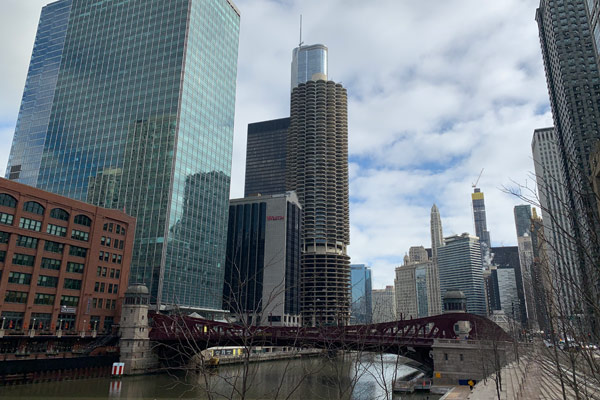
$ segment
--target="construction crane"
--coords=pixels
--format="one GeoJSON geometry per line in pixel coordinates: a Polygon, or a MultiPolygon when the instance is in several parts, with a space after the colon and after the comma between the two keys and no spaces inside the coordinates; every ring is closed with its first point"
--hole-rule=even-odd
{"type": "Polygon", "coordinates": [[[472,185],[473,188],[476,188],[479,180],[480,180],[481,177],[484,170],[484,169],[483,167],[476,181],[472,185]]]}

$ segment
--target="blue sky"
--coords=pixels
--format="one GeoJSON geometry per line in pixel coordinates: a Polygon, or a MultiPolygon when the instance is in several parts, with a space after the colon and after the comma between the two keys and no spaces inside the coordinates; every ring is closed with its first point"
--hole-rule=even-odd
{"type": "MultiPolygon", "coordinates": [[[[519,200],[502,192],[502,188],[514,181],[531,185],[531,138],[534,129],[552,125],[535,20],[536,0],[421,2],[406,0],[307,0],[299,1],[237,0],[236,4],[242,13],[240,38],[231,196],[243,196],[246,131],[247,123],[288,116],[291,51],[298,43],[298,15],[303,14],[303,40],[305,44],[322,43],[329,47],[329,78],[344,84],[349,93],[349,122],[351,243],[349,251],[353,262],[372,265],[374,289],[393,283],[394,268],[412,245],[429,246],[429,211],[434,201],[440,209],[445,235],[474,231],[470,203],[471,184],[485,167],[479,185],[486,195],[489,228],[493,245],[516,245],[516,237],[512,208],[519,200]]],[[[0,169],[4,170],[7,159],[41,7],[50,1],[26,0],[3,0],[0,16],[0,48],[4,61],[0,65],[0,169]]]]}

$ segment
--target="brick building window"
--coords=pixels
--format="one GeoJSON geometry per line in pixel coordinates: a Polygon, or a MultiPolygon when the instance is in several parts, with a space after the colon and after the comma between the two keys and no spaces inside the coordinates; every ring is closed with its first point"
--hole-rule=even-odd
{"type": "Polygon", "coordinates": [[[67,228],[65,227],[52,224],[48,224],[47,227],[46,233],[47,231],[47,233],[55,236],[66,237],[67,228]]]}
{"type": "Polygon", "coordinates": [[[21,219],[20,217],[19,227],[21,228],[39,232],[41,229],[42,222],[40,221],[22,217],[21,219]]]}
{"type": "Polygon", "coordinates": [[[44,215],[45,208],[40,204],[34,201],[28,201],[24,203],[23,208],[24,211],[40,215],[44,215]]]}

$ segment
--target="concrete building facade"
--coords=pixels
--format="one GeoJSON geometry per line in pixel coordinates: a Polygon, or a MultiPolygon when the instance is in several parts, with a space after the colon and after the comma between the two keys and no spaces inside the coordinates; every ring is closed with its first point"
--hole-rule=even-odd
{"type": "Polygon", "coordinates": [[[290,126],[288,130],[286,184],[287,190],[295,190],[303,207],[302,273],[301,310],[304,325],[348,324],[350,316],[350,259],[347,253],[349,238],[348,146],[347,94],[342,85],[331,81],[312,80],[294,87],[291,97],[290,126]]]}
{"type": "Polygon", "coordinates": [[[302,210],[295,192],[288,192],[284,194],[263,196],[254,196],[230,201],[227,247],[227,257],[225,263],[225,281],[223,295],[223,303],[225,308],[230,311],[234,318],[249,325],[297,326],[300,322],[300,246],[302,210]]]}
{"type": "Polygon", "coordinates": [[[394,286],[389,285],[382,289],[372,289],[372,323],[390,322],[396,320],[395,301],[394,286]]]}
{"type": "Polygon", "coordinates": [[[119,211],[101,208],[11,181],[0,178],[0,316],[3,329],[12,332],[25,332],[32,329],[43,334],[54,334],[58,331],[74,332],[93,331],[111,333],[113,325],[119,323],[121,303],[127,286],[134,238],[135,219],[119,211]]]}
{"type": "Polygon", "coordinates": [[[409,261],[395,269],[394,291],[395,293],[395,306],[397,319],[405,319],[426,317],[441,314],[442,304],[439,286],[439,279],[435,263],[431,260],[426,260],[420,261],[409,261]]]}

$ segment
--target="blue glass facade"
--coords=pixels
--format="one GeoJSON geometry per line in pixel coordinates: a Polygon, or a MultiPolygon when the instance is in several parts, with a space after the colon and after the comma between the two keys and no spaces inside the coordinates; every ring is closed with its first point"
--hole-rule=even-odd
{"type": "Polygon", "coordinates": [[[351,283],[352,287],[351,292],[352,293],[351,320],[351,324],[369,324],[372,320],[372,292],[371,269],[363,264],[351,264],[351,283]]]}
{"type": "Polygon", "coordinates": [[[115,2],[100,0],[73,0],[58,78],[46,135],[37,184],[42,189],[107,207],[118,208],[137,218],[136,235],[130,281],[144,283],[149,287],[152,302],[177,304],[183,307],[221,309],[231,161],[239,28],[239,13],[228,0],[134,0],[115,2]]]}
{"type": "Polygon", "coordinates": [[[5,177],[32,186],[36,185],[52,106],[69,18],[71,0],[61,0],[43,7],[41,14],[29,68],[10,154],[5,177]]]}
{"type": "Polygon", "coordinates": [[[308,82],[315,74],[322,75],[322,80],[327,80],[328,68],[328,51],[327,47],[321,44],[314,44],[316,45],[302,46],[294,49],[293,52],[291,72],[291,88],[292,90],[300,84],[308,82]]]}

